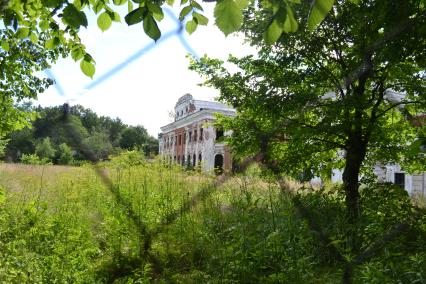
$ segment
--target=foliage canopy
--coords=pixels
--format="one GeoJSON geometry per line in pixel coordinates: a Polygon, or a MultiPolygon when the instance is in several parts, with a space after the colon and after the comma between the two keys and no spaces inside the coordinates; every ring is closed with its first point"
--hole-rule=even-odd
{"type": "MultiPolygon", "coordinates": [[[[266,45],[262,39],[264,27],[268,24],[269,15],[263,9],[251,9],[246,15],[243,29],[250,43],[259,48],[259,55],[240,58],[230,57],[229,61],[238,67],[239,71],[231,73],[222,66],[223,62],[205,57],[191,67],[207,77],[206,84],[218,88],[221,93],[221,99],[231,104],[240,111],[235,119],[222,118],[225,127],[233,130],[235,135],[229,140],[240,156],[263,154],[263,160],[273,170],[308,180],[315,175],[330,175],[331,168],[343,168],[343,179],[347,204],[353,217],[359,214],[359,181],[362,172],[370,171],[373,165],[399,162],[409,164],[412,170],[425,170],[425,155],[420,148],[425,136],[425,125],[424,116],[426,105],[425,87],[426,39],[425,6],[418,1],[362,1],[357,5],[343,1],[337,1],[337,5],[312,34],[302,30],[281,37],[275,46],[266,45]]],[[[303,4],[295,11],[296,15],[304,14],[310,7],[303,4]]]]}

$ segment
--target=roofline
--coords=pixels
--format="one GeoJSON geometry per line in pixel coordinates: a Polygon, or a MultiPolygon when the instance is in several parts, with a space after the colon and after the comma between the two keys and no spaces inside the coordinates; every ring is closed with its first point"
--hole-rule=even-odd
{"type": "Polygon", "coordinates": [[[162,133],[166,133],[178,128],[181,128],[193,123],[194,123],[194,119],[204,117],[204,119],[215,119],[215,114],[222,114],[233,117],[236,116],[236,111],[232,109],[224,110],[219,110],[203,109],[203,110],[193,113],[181,119],[168,124],[160,128],[162,132],[162,133]]]}

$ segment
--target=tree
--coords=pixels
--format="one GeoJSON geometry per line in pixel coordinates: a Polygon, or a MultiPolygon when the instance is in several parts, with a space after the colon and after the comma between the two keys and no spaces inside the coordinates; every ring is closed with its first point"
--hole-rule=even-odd
{"type": "Polygon", "coordinates": [[[13,38],[16,33],[12,30],[3,28],[0,32],[1,46],[0,57],[0,137],[3,137],[10,132],[17,129],[21,129],[30,124],[28,123],[36,117],[31,108],[24,104],[27,100],[36,98],[37,94],[43,91],[54,82],[49,79],[41,79],[34,75],[34,73],[49,67],[49,61],[56,58],[55,52],[51,52],[44,50],[41,46],[33,44],[31,41],[19,41],[13,38]]]}
{"type": "Polygon", "coordinates": [[[142,126],[131,126],[127,128],[121,133],[120,146],[121,148],[131,150],[135,148],[140,148],[146,143],[147,143],[149,135],[148,134],[146,129],[142,126]]]}
{"type": "MultiPolygon", "coordinates": [[[[92,78],[95,72],[95,61],[86,49],[78,34],[81,27],[88,27],[86,12],[98,14],[97,24],[102,31],[107,30],[113,22],[121,22],[120,15],[114,10],[115,6],[127,4],[129,13],[125,16],[125,21],[129,25],[142,23],[144,33],[156,41],[162,36],[157,23],[164,18],[163,7],[166,3],[172,7],[174,0],[160,1],[146,0],[142,1],[128,0],[99,1],[95,0],[78,0],[71,2],[63,0],[33,0],[29,2],[21,0],[4,0],[0,6],[0,17],[3,21],[4,26],[0,30],[0,42],[2,49],[0,71],[7,85],[23,86],[23,92],[13,92],[3,96],[0,106],[0,113],[3,117],[0,123],[0,137],[16,128],[21,128],[27,124],[27,120],[33,118],[27,113],[20,111],[14,107],[14,103],[25,98],[33,98],[53,82],[41,79],[33,75],[37,71],[47,68],[61,56],[66,57],[71,54],[72,59],[80,63],[80,67],[83,73],[92,78]]],[[[288,0],[284,1],[266,0],[262,2],[266,10],[272,10],[270,20],[264,31],[265,40],[269,43],[274,43],[283,32],[295,32],[298,28],[298,20],[307,18],[308,27],[312,30],[325,16],[333,6],[334,0],[314,0],[308,13],[304,14],[300,18],[294,17],[293,5],[300,4],[300,0],[288,0]]],[[[229,34],[238,30],[242,24],[244,10],[255,7],[257,1],[239,0],[217,0],[214,15],[216,24],[225,35],[229,34]]],[[[198,25],[206,25],[209,21],[202,13],[204,8],[194,0],[183,0],[181,3],[182,9],[178,18],[183,21],[187,18],[192,18],[184,25],[189,34],[194,32],[198,25]]],[[[356,4],[359,0],[347,0],[356,4]]]]}
{"type": "Polygon", "coordinates": [[[30,154],[34,153],[35,149],[36,140],[33,136],[33,130],[28,127],[22,128],[24,129],[14,131],[10,133],[6,137],[9,141],[6,147],[6,160],[17,162],[21,158],[22,154],[30,154]]]}
{"type": "Polygon", "coordinates": [[[0,158],[4,156],[5,153],[5,149],[8,142],[8,140],[4,140],[0,139],[0,158]]]}
{"type": "MultiPolygon", "coordinates": [[[[280,36],[275,46],[264,45],[263,32],[270,18],[270,12],[260,9],[251,9],[246,15],[243,29],[250,43],[259,48],[259,55],[239,59],[231,57],[229,61],[240,68],[239,72],[229,73],[222,65],[221,61],[205,58],[193,63],[193,68],[208,78],[206,84],[219,88],[222,99],[238,108],[236,119],[222,118],[225,127],[234,131],[230,143],[239,156],[262,154],[262,159],[271,169],[298,177],[303,173],[321,175],[333,168],[343,168],[343,183],[350,222],[355,222],[359,214],[359,181],[362,172],[369,171],[375,163],[417,161],[417,166],[425,168],[425,156],[421,154],[417,138],[425,136],[425,122],[415,124],[416,114],[425,113],[426,102],[425,89],[426,37],[425,6],[418,1],[375,1],[365,0],[356,5],[340,0],[332,11],[312,34],[302,28],[294,33],[280,36]]],[[[295,11],[296,15],[305,14],[309,7],[305,2],[295,11]]]]}
{"type": "Polygon", "coordinates": [[[107,134],[103,132],[97,132],[84,139],[82,144],[84,148],[82,150],[85,155],[85,159],[93,161],[99,161],[97,160],[107,159],[112,152],[113,148],[107,134]]]}
{"type": "Polygon", "coordinates": [[[37,144],[35,150],[35,154],[41,159],[51,160],[55,155],[55,151],[56,152],[51,143],[49,137],[47,137],[37,144]]]}

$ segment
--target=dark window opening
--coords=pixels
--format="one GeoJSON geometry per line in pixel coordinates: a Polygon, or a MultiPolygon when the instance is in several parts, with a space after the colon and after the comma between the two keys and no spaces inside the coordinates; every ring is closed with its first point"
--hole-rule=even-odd
{"type": "Polygon", "coordinates": [[[180,163],[180,155],[178,155],[177,162],[179,165],[180,163]]]}
{"type": "Polygon", "coordinates": [[[202,160],[202,155],[203,154],[199,153],[198,158],[198,163],[200,164],[202,160]]]}
{"type": "Polygon", "coordinates": [[[189,154],[187,157],[187,166],[189,167],[191,164],[191,157],[189,154]]]}
{"type": "Polygon", "coordinates": [[[185,146],[186,142],[186,134],[184,134],[183,137],[183,143],[185,146]]]}
{"type": "Polygon", "coordinates": [[[182,141],[180,140],[182,140],[181,137],[182,139],[181,135],[179,135],[179,139],[178,143],[180,146],[182,141]]]}
{"type": "Polygon", "coordinates": [[[175,136],[175,147],[177,144],[177,136],[175,136]]]}
{"type": "Polygon", "coordinates": [[[176,162],[176,156],[174,156],[174,162],[176,162]]]}
{"type": "Polygon", "coordinates": [[[182,166],[186,165],[185,164],[185,157],[183,154],[182,159],[182,166]]]}
{"type": "Polygon", "coordinates": [[[190,130],[189,133],[188,142],[191,142],[192,138],[192,133],[190,130]]]}
{"type": "Polygon", "coordinates": [[[198,141],[197,140],[197,130],[194,130],[194,142],[198,141]]]}
{"type": "Polygon", "coordinates": [[[399,186],[403,189],[405,188],[405,174],[403,173],[395,173],[395,181],[394,183],[399,186]]]}
{"type": "Polygon", "coordinates": [[[217,154],[216,156],[215,154],[214,165],[214,170],[216,175],[221,175],[223,172],[223,164],[224,160],[223,155],[219,154],[217,154]]]}
{"type": "Polygon", "coordinates": [[[203,128],[200,128],[200,135],[199,140],[202,141],[203,139],[203,128]]]}
{"type": "Polygon", "coordinates": [[[197,155],[193,154],[193,157],[192,164],[194,168],[196,164],[196,156],[197,155]]]}
{"type": "Polygon", "coordinates": [[[224,135],[224,133],[223,129],[216,129],[216,140],[217,140],[221,139],[224,135]]]}

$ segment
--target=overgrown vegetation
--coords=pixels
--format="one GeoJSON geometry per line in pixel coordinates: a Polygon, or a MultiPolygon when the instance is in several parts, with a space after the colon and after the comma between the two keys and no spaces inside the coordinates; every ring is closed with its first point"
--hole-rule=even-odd
{"type": "MultiPolygon", "coordinates": [[[[214,184],[213,178],[156,163],[148,163],[136,150],[114,158],[100,168],[89,166],[80,167],[0,165],[0,282],[19,283],[47,282],[90,283],[100,282],[131,283],[333,283],[341,282],[343,266],[311,230],[310,221],[321,227],[341,254],[348,258],[354,257],[347,242],[346,231],[351,228],[346,223],[344,195],[338,186],[317,190],[297,186],[288,182],[281,186],[260,177],[254,167],[246,174],[214,184]],[[295,200],[303,203],[309,215],[308,219],[300,211],[295,200]]],[[[356,267],[354,277],[355,283],[423,283],[426,279],[426,219],[424,213],[409,222],[409,230],[384,246],[375,257],[356,267]]],[[[366,248],[379,239],[393,226],[415,214],[415,209],[406,193],[400,188],[386,184],[372,184],[360,190],[364,214],[359,233],[362,240],[361,247],[366,248]]]]}

